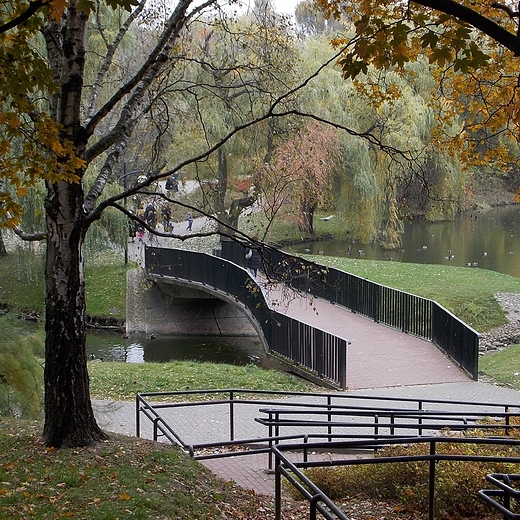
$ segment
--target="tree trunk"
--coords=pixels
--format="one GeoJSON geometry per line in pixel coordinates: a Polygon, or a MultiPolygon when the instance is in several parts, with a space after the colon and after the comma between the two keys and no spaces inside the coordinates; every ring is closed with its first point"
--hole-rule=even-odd
{"type": "Polygon", "coordinates": [[[313,220],[316,207],[316,204],[306,201],[302,201],[300,206],[299,225],[299,231],[312,235],[314,234],[313,224],[313,220]]]}
{"type": "Polygon", "coordinates": [[[62,182],[49,188],[53,195],[47,202],[47,232],[46,283],[46,313],[45,326],[46,330],[44,379],[45,391],[45,422],[43,435],[46,446],[55,448],[85,446],[108,437],[97,425],[90,399],[85,341],[86,323],[86,312],[82,249],[85,232],[81,215],[82,189],[80,184],[62,182]]]}
{"type": "Polygon", "coordinates": [[[225,148],[225,146],[219,148],[217,153],[218,157],[218,174],[219,174],[215,203],[216,215],[220,222],[218,226],[218,230],[224,232],[228,232],[230,231],[226,224],[229,224],[229,217],[225,207],[225,202],[227,191],[228,170],[228,166],[225,148]]]}
{"type": "Polygon", "coordinates": [[[7,252],[3,238],[2,230],[0,228],[0,257],[5,256],[7,256],[7,252]]]}

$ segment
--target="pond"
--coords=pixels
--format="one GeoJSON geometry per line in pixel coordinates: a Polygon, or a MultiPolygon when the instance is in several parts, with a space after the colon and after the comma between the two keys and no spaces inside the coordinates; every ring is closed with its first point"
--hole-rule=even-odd
{"type": "Polygon", "coordinates": [[[520,278],[520,205],[513,205],[482,211],[469,212],[460,215],[453,221],[432,222],[418,221],[409,221],[404,225],[403,244],[398,250],[384,249],[376,244],[361,244],[347,238],[298,244],[283,248],[290,253],[299,253],[322,254],[332,256],[348,256],[370,260],[390,260],[402,262],[436,264],[484,268],[520,278]]]}
{"type": "Polygon", "coordinates": [[[194,360],[204,362],[224,363],[242,366],[252,363],[261,365],[263,348],[258,337],[239,337],[229,336],[225,337],[199,336],[160,336],[152,339],[143,335],[133,335],[127,338],[118,333],[89,329],[87,333],[86,349],[88,358],[106,361],[115,361],[133,363],[156,362],[166,362],[176,360],[194,360]]]}

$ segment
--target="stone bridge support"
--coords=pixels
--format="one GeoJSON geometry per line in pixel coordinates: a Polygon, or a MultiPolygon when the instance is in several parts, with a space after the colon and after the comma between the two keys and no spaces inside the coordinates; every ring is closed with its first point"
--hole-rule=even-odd
{"type": "Polygon", "coordinates": [[[259,336],[267,350],[261,329],[247,309],[229,295],[221,293],[200,283],[198,288],[194,283],[188,283],[174,278],[155,275],[146,275],[142,269],[135,269],[127,273],[127,290],[126,329],[128,334],[135,333],[156,334],[231,336],[259,336]]]}

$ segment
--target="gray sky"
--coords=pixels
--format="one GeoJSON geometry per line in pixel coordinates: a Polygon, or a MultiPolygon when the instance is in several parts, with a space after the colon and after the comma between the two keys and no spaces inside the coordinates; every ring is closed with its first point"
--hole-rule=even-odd
{"type": "MultiPolygon", "coordinates": [[[[274,6],[275,10],[281,13],[293,15],[296,5],[302,0],[272,0],[272,5],[274,6]]],[[[254,0],[242,0],[243,4],[245,5],[249,4],[250,6],[254,6],[254,0]]]]}
{"type": "Polygon", "coordinates": [[[276,10],[285,14],[288,14],[293,15],[296,6],[299,2],[301,0],[273,0],[273,4],[276,10]]]}

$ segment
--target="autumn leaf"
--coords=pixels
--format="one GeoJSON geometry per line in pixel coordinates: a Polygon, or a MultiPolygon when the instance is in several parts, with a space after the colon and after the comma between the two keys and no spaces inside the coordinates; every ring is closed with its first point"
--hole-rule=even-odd
{"type": "Polygon", "coordinates": [[[52,0],[48,5],[49,18],[54,21],[58,23],[60,20],[65,10],[68,5],[68,0],[52,0]]]}

